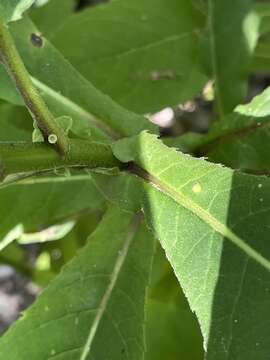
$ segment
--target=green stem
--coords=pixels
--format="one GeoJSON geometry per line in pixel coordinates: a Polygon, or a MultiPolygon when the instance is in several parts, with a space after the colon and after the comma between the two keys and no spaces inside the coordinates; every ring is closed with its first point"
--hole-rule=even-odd
{"type": "Polygon", "coordinates": [[[36,121],[46,140],[48,141],[49,137],[53,135],[57,140],[55,144],[60,153],[64,156],[66,156],[69,150],[69,139],[58,124],[37,90],[33,84],[29,74],[26,69],[24,64],[17,50],[12,37],[6,25],[0,21],[0,60],[4,65],[13,80],[27,107],[32,117],[36,121]]]}
{"type": "Polygon", "coordinates": [[[12,143],[0,142],[0,174],[3,178],[8,175],[17,173],[47,170],[54,169],[60,167],[68,167],[75,166],[79,167],[96,168],[98,167],[105,168],[119,167],[121,163],[115,158],[109,145],[97,142],[92,142],[81,140],[70,140],[70,150],[65,158],[61,159],[56,151],[52,147],[45,143],[12,143]]]}

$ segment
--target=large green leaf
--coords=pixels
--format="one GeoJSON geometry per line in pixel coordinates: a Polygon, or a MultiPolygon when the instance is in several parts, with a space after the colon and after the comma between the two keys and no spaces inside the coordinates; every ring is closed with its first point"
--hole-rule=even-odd
{"type": "MultiPolygon", "coordinates": [[[[98,90],[89,82],[82,77],[63,57],[46,39],[41,37],[42,46],[35,46],[31,40],[32,34],[39,34],[39,32],[29,19],[25,19],[15,23],[10,27],[21,55],[29,72],[32,76],[33,82],[39,90],[53,113],[57,116],[68,115],[73,118],[73,125],[72,130],[77,136],[97,139],[107,139],[113,137],[127,136],[132,134],[137,133],[143,129],[148,129],[154,132],[156,127],[142,116],[130,112],[123,108],[98,90]]],[[[16,99],[16,103],[22,103],[13,84],[8,80],[8,76],[4,69],[0,67],[0,96],[8,100],[16,99]]]]}
{"type": "Polygon", "coordinates": [[[257,177],[244,174],[182,154],[165,146],[154,136],[144,132],[138,137],[119,141],[114,148],[115,154],[123,161],[135,161],[137,165],[133,168],[133,172],[143,178],[145,197],[142,206],[151,227],[160,241],[189,301],[192,310],[196,312],[203,336],[207,359],[265,360],[270,352],[269,334],[270,330],[269,314],[270,300],[270,245],[269,240],[270,230],[269,225],[270,205],[270,180],[265,177],[257,177]]]}
{"type": "Polygon", "coordinates": [[[109,94],[112,98],[131,110],[141,113],[145,113],[159,110],[165,106],[178,104],[187,100],[198,94],[207,79],[202,75],[198,53],[198,33],[204,26],[205,17],[193,7],[190,0],[121,0],[89,9],[70,18],[53,38],[54,44],[77,69],[100,89],[109,94]]]}
{"type": "Polygon", "coordinates": [[[0,341],[0,355],[7,360],[43,360],[54,359],[61,360],[108,359],[112,360],[127,359],[141,360],[144,356],[144,312],[146,288],[148,283],[151,261],[153,253],[153,242],[145,226],[140,224],[140,217],[122,212],[115,207],[107,213],[97,229],[90,237],[88,243],[41,295],[37,301],[9,331],[0,341]]]}
{"type": "Polygon", "coordinates": [[[1,0],[0,5],[0,18],[6,22],[14,21],[19,20],[24,12],[33,4],[34,0],[1,0]]]}
{"type": "Polygon", "coordinates": [[[103,208],[104,198],[97,192],[95,187],[89,179],[74,176],[72,177],[66,177],[44,178],[33,180],[24,180],[24,183],[9,185],[1,185],[0,190],[0,217],[1,221],[0,234],[0,247],[1,249],[12,241],[17,238],[25,231],[36,231],[54,223],[61,222],[67,218],[72,217],[79,212],[91,209],[103,208]]]}
{"type": "Polygon", "coordinates": [[[211,73],[215,83],[215,92],[217,108],[220,115],[230,113],[234,107],[243,101],[247,92],[247,83],[248,73],[252,55],[256,44],[260,20],[259,16],[254,10],[254,0],[208,0],[208,30],[207,43],[208,43],[205,63],[209,64],[209,57],[210,55],[211,73]]]}

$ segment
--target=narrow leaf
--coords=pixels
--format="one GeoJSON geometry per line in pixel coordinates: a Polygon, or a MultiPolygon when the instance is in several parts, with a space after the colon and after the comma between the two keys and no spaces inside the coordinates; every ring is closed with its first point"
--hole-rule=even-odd
{"type": "Polygon", "coordinates": [[[254,9],[254,0],[240,0],[236,2],[232,0],[208,0],[208,34],[207,39],[208,45],[207,50],[207,65],[208,63],[208,55],[210,50],[211,66],[211,70],[212,76],[215,82],[216,102],[218,112],[222,116],[232,111],[236,105],[242,102],[246,95],[247,91],[247,84],[248,72],[251,61],[251,57],[256,44],[260,19],[254,9]],[[228,25],[228,19],[230,19],[230,25],[228,25]]]}
{"type": "Polygon", "coordinates": [[[0,341],[0,351],[3,357],[8,360],[18,359],[18,353],[21,360],[36,359],[63,359],[82,360],[95,358],[100,360],[109,359],[113,360],[126,359],[143,359],[144,349],[144,306],[146,289],[148,281],[153,248],[153,243],[145,226],[140,225],[140,218],[113,208],[108,211],[97,229],[90,237],[88,243],[68,265],[64,267],[63,271],[48,287],[41,295],[37,301],[9,331],[0,341]]]}
{"type": "Polygon", "coordinates": [[[74,177],[45,178],[33,180],[24,180],[24,183],[9,185],[10,186],[1,185],[0,190],[0,216],[1,220],[0,235],[0,248],[1,250],[12,241],[21,236],[24,231],[35,231],[73,216],[80,212],[92,209],[102,208],[104,203],[104,199],[96,190],[95,186],[87,179],[82,179],[74,177]]]}

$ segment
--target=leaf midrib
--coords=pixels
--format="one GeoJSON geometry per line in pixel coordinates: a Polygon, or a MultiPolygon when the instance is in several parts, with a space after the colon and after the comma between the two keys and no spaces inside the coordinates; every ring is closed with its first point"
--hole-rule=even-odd
{"type": "Polygon", "coordinates": [[[136,165],[132,171],[146,181],[156,189],[164,194],[169,197],[178,204],[186,209],[191,212],[198,217],[205,223],[209,225],[213,230],[221,235],[225,238],[229,240],[240,249],[247,255],[269,271],[270,271],[270,261],[255,250],[250,246],[230,229],[226,225],[222,224],[219,220],[204,209],[191,199],[181,192],[176,190],[171,186],[163,181],[163,180],[148,172],[144,169],[136,165]]]}
{"type": "Polygon", "coordinates": [[[128,253],[130,247],[140,223],[141,219],[140,214],[136,214],[130,224],[125,241],[124,241],[122,249],[118,253],[116,260],[110,279],[107,289],[106,289],[102,298],[95,317],[93,321],[88,335],[84,346],[83,346],[81,354],[79,360],[86,360],[91,350],[91,347],[93,342],[100,323],[102,319],[107,307],[115,286],[119,277],[121,271],[128,253]]]}
{"type": "MultiPolygon", "coordinates": [[[[109,60],[120,58],[124,56],[127,56],[134,53],[150,49],[157,46],[166,44],[168,42],[177,41],[191,35],[194,35],[199,32],[200,28],[197,28],[191,31],[179,34],[174,34],[158,40],[144,44],[134,48],[131,48],[122,52],[109,55],[94,59],[94,62],[97,62],[109,60]]],[[[93,60],[89,60],[82,63],[86,65],[93,62],[93,60]]]]}

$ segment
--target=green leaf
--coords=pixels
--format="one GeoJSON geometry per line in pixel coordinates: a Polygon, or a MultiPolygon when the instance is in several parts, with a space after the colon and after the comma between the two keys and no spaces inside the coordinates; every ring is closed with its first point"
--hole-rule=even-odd
{"type": "Polygon", "coordinates": [[[207,50],[205,62],[209,65],[209,54],[210,52],[211,72],[212,76],[215,82],[215,92],[217,109],[220,115],[222,116],[231,112],[235,106],[242,102],[246,95],[247,91],[247,82],[251,58],[257,41],[260,18],[254,9],[254,0],[238,0],[237,2],[230,0],[222,0],[218,1],[212,0],[208,0],[208,19],[207,50]]]}
{"type": "Polygon", "coordinates": [[[247,172],[262,174],[268,174],[270,167],[270,159],[268,155],[270,150],[270,123],[268,117],[260,118],[249,118],[239,115],[232,115],[232,116],[224,118],[224,120],[231,120],[236,125],[245,122],[251,125],[246,125],[241,129],[236,129],[230,133],[224,136],[221,136],[214,141],[202,148],[208,158],[212,161],[220,163],[235,169],[240,169],[247,172]]]}
{"type": "MultiPolygon", "coordinates": [[[[217,162],[235,169],[240,169],[244,171],[259,173],[269,173],[270,161],[268,154],[270,150],[269,132],[270,122],[268,116],[260,117],[248,116],[250,107],[246,106],[247,111],[246,115],[237,113],[234,113],[224,117],[222,122],[216,122],[208,134],[187,133],[179,137],[165,139],[164,141],[167,145],[175,147],[186,153],[192,153],[198,156],[205,156],[211,161],[217,162]]],[[[238,107],[236,111],[242,108],[238,107]]]]}
{"type": "MultiPolygon", "coordinates": [[[[143,129],[147,129],[156,132],[156,127],[152,124],[144,117],[130,112],[123,108],[98,90],[89,82],[82,77],[63,57],[46,39],[41,37],[42,46],[36,46],[32,43],[31,38],[32,34],[40,34],[30,20],[25,19],[12,25],[11,29],[20,53],[23,59],[35,85],[39,89],[50,109],[57,118],[64,115],[69,116],[73,119],[72,131],[78,136],[82,138],[105,139],[117,138],[137,133],[143,129]]],[[[5,80],[6,75],[4,75],[4,82],[5,86],[0,91],[6,93],[8,84],[5,80]]],[[[12,84],[13,92],[16,93],[16,90],[12,84]]],[[[0,81],[2,81],[1,73],[0,71],[0,81]]],[[[7,91],[12,91],[9,87],[7,91]]],[[[4,99],[8,98],[4,95],[4,99]]]]}
{"type": "Polygon", "coordinates": [[[255,53],[253,58],[252,67],[253,72],[265,73],[269,71],[270,67],[270,46],[269,42],[262,42],[257,45],[255,53]]]}
{"type": "Polygon", "coordinates": [[[0,141],[31,141],[32,123],[33,122],[31,117],[26,109],[18,106],[14,106],[10,104],[6,103],[0,103],[0,125],[1,129],[0,134],[0,141]]]}
{"type": "Polygon", "coordinates": [[[270,7],[269,3],[257,3],[256,6],[256,11],[260,17],[261,18],[260,31],[260,35],[263,35],[269,32],[270,30],[269,22],[270,12],[270,7]]]}
{"type": "Polygon", "coordinates": [[[147,304],[146,339],[147,348],[146,359],[151,360],[178,359],[184,359],[201,360],[203,356],[202,338],[200,332],[195,316],[191,311],[184,295],[163,251],[158,247],[154,260],[152,274],[152,278],[149,297],[147,304]]]}
{"type": "Polygon", "coordinates": [[[241,114],[247,115],[255,117],[264,117],[269,115],[270,113],[270,106],[269,102],[270,98],[270,87],[266,88],[260,95],[255,96],[249,104],[241,105],[237,106],[236,111],[237,112],[241,114]]]}
{"type": "Polygon", "coordinates": [[[142,196],[140,180],[135,177],[131,177],[128,173],[123,172],[115,174],[105,174],[92,172],[89,173],[89,177],[96,188],[96,189],[104,199],[112,204],[119,206],[122,209],[128,212],[134,213],[140,211],[141,205],[142,196]]]}
{"type": "Polygon", "coordinates": [[[114,100],[131,110],[141,113],[155,112],[169,105],[176,105],[189,99],[198,94],[207,80],[200,68],[198,34],[204,26],[205,17],[193,7],[190,0],[128,0],[120,0],[86,10],[69,18],[53,38],[53,42],[69,61],[88,79],[93,82],[95,86],[111,96],[114,100]]]}
{"type": "Polygon", "coordinates": [[[23,101],[21,97],[14,87],[14,84],[1,63],[0,64],[0,98],[9,102],[12,104],[19,105],[23,105],[23,101]]]}
{"type": "Polygon", "coordinates": [[[74,177],[66,177],[44,178],[33,180],[24,180],[24,183],[10,185],[6,186],[3,184],[0,188],[0,216],[1,220],[0,237],[0,248],[2,249],[14,240],[22,235],[26,231],[36,231],[39,229],[45,228],[49,225],[57,223],[67,218],[71,218],[79,212],[91,209],[103,208],[104,200],[96,190],[95,186],[86,178],[74,177]]]}
{"type": "Polygon", "coordinates": [[[144,353],[144,308],[145,298],[153,252],[153,242],[145,226],[140,224],[140,218],[113,208],[108,211],[97,229],[90,237],[88,243],[68,265],[64,267],[60,275],[49,285],[36,302],[0,341],[0,351],[3,357],[8,360],[17,360],[19,355],[21,360],[36,359],[76,359],[81,360],[93,358],[102,360],[107,359],[113,360],[126,359],[143,359],[144,353]]]}
{"type": "Polygon", "coordinates": [[[37,24],[40,31],[46,38],[51,39],[54,35],[63,25],[75,11],[75,0],[51,0],[43,6],[39,7],[35,7],[31,9],[30,14],[31,19],[37,24]]]}
{"type": "Polygon", "coordinates": [[[6,22],[15,21],[21,19],[23,13],[33,4],[34,0],[1,0],[0,7],[0,18],[6,22]]]}
{"type": "Polygon", "coordinates": [[[20,244],[24,244],[43,243],[45,242],[58,240],[64,238],[73,228],[75,224],[75,220],[71,220],[69,221],[64,223],[53,225],[47,228],[37,232],[31,233],[26,233],[21,235],[17,240],[20,244]]]}
{"type": "Polygon", "coordinates": [[[266,359],[270,351],[269,337],[270,325],[268,318],[270,302],[270,261],[269,226],[270,182],[269,178],[246,175],[178,152],[165,146],[154,136],[144,132],[139,136],[117,142],[114,149],[116,156],[123,161],[135,161],[137,165],[133,171],[145,180],[143,184],[145,196],[142,206],[150,227],[154,230],[155,235],[160,241],[189,301],[192,310],[196,312],[204,339],[207,360],[237,359],[241,360],[266,359]]]}

